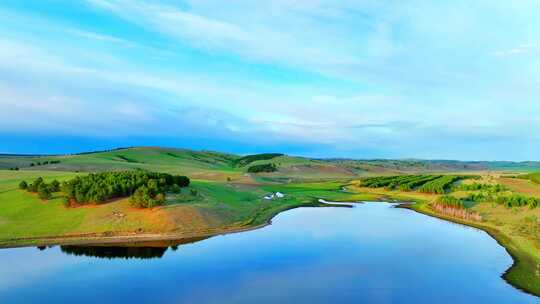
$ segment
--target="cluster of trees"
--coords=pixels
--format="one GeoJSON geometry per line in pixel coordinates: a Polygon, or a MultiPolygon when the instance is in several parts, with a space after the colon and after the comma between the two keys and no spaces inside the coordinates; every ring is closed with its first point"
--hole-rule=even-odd
{"type": "Polygon", "coordinates": [[[499,204],[504,205],[509,208],[516,207],[521,207],[528,206],[532,209],[537,208],[540,204],[540,198],[529,197],[518,195],[512,195],[508,196],[500,196],[496,198],[496,202],[499,204]]]}
{"type": "Polygon", "coordinates": [[[60,163],[60,160],[49,160],[51,161],[47,161],[32,163],[31,162],[30,167],[44,165],[52,164],[56,164],[60,163]]]}
{"type": "Polygon", "coordinates": [[[19,184],[19,188],[22,190],[26,190],[32,193],[37,193],[39,198],[44,200],[48,200],[52,197],[52,193],[60,191],[60,184],[57,180],[53,180],[52,182],[48,184],[44,182],[43,178],[39,177],[35,180],[29,184],[25,181],[21,181],[19,184]]]}
{"type": "Polygon", "coordinates": [[[166,191],[173,190],[178,187],[185,187],[189,186],[190,182],[189,178],[185,176],[139,171],[127,171],[125,172],[106,172],[86,175],[82,177],[78,176],[62,184],[62,190],[66,196],[66,204],[70,205],[72,201],[79,204],[100,203],[110,199],[130,196],[134,196],[131,200],[132,204],[137,207],[152,207],[164,203],[164,194],[166,191]]]}
{"type": "Polygon", "coordinates": [[[432,175],[424,176],[420,175],[415,178],[413,178],[403,183],[399,184],[399,190],[404,191],[411,191],[416,188],[426,183],[435,179],[439,178],[441,176],[430,176],[432,175]]]}
{"type": "Polygon", "coordinates": [[[9,170],[16,171],[20,170],[19,169],[19,167],[12,167],[10,168],[9,169],[9,170]]]}
{"type": "Polygon", "coordinates": [[[279,153],[266,153],[262,154],[248,155],[240,158],[233,161],[233,165],[238,166],[244,166],[253,162],[261,160],[269,160],[278,157],[283,156],[283,154],[279,153]]]}
{"type": "MultiPolygon", "coordinates": [[[[132,196],[130,198],[130,202],[132,206],[140,208],[150,208],[161,205],[165,203],[164,185],[160,185],[157,180],[151,179],[145,184],[136,189],[132,196]]],[[[175,193],[178,190],[174,189],[175,193]]]]}
{"type": "Polygon", "coordinates": [[[505,186],[498,184],[489,184],[474,183],[470,184],[462,184],[460,185],[455,187],[454,189],[458,191],[477,191],[481,190],[496,193],[502,192],[508,190],[505,186]]]}
{"type": "Polygon", "coordinates": [[[448,195],[443,195],[437,199],[437,203],[458,208],[463,208],[464,206],[464,204],[462,200],[452,196],[448,195]]]}
{"type": "Polygon", "coordinates": [[[395,176],[377,177],[367,178],[362,181],[362,185],[366,187],[375,188],[383,187],[390,190],[397,189],[404,191],[409,191],[416,190],[427,193],[444,194],[452,185],[456,180],[468,178],[464,176],[444,175],[445,176],[437,175],[402,175],[400,176],[395,176]]]}
{"type": "Polygon", "coordinates": [[[478,221],[482,221],[482,216],[477,212],[467,209],[464,204],[463,200],[457,198],[452,196],[444,195],[439,197],[437,201],[432,205],[433,210],[438,213],[453,217],[461,218],[467,220],[478,221]]]}
{"type": "Polygon", "coordinates": [[[527,206],[532,209],[537,208],[540,204],[540,198],[530,197],[515,194],[506,196],[502,195],[496,196],[490,193],[470,193],[467,197],[463,198],[462,201],[481,202],[495,202],[501,205],[503,205],[509,208],[516,207],[522,207],[527,206]]]}
{"type": "Polygon", "coordinates": [[[366,187],[375,188],[379,188],[384,187],[389,189],[393,189],[398,186],[405,184],[416,179],[420,177],[425,177],[422,175],[403,175],[399,176],[389,176],[377,177],[367,178],[362,181],[362,185],[366,187]]]}
{"type": "Polygon", "coordinates": [[[262,164],[250,166],[247,171],[247,172],[252,173],[271,172],[273,172],[277,171],[277,169],[276,165],[272,163],[267,163],[269,164],[262,164]]]}
{"type": "Polygon", "coordinates": [[[463,177],[451,175],[445,175],[422,185],[418,190],[419,192],[428,193],[442,194],[446,193],[449,188],[457,181],[465,177],[463,177]]]}
{"type": "Polygon", "coordinates": [[[464,200],[474,202],[478,202],[493,201],[495,200],[494,196],[488,193],[488,195],[482,192],[480,193],[471,193],[467,195],[468,196],[464,198],[464,200]]]}

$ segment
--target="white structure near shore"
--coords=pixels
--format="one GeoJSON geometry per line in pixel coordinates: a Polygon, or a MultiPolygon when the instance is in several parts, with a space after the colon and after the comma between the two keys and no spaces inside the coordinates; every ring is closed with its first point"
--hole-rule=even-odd
{"type": "Polygon", "coordinates": [[[266,199],[264,200],[268,200],[279,199],[285,197],[285,194],[284,194],[280,192],[275,192],[277,193],[272,193],[268,194],[262,198],[266,199]]]}

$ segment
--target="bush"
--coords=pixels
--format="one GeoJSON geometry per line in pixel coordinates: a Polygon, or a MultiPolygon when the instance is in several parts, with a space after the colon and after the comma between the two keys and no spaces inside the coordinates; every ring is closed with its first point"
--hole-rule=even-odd
{"type": "Polygon", "coordinates": [[[60,191],[60,184],[56,179],[51,182],[50,187],[51,192],[56,192],[60,191]]]}
{"type": "Polygon", "coordinates": [[[19,184],[19,189],[24,190],[25,190],[29,187],[28,186],[27,182],[23,180],[23,182],[22,180],[19,184]]]}
{"type": "Polygon", "coordinates": [[[40,177],[38,177],[34,182],[28,185],[27,190],[29,192],[36,193],[38,192],[38,188],[41,183],[43,183],[43,179],[40,177]]]}
{"type": "Polygon", "coordinates": [[[38,192],[37,190],[38,196],[39,198],[43,200],[47,200],[51,198],[52,197],[51,192],[49,188],[45,183],[41,183],[38,187],[38,192]]]}

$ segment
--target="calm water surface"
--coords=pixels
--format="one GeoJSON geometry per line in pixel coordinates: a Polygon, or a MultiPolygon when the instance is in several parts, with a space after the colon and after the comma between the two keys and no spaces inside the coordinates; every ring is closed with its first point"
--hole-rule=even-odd
{"type": "Polygon", "coordinates": [[[275,218],[272,225],[260,230],[216,237],[172,248],[151,248],[52,247],[42,250],[31,248],[0,250],[0,303],[277,303],[530,303],[540,303],[540,299],[522,292],[507,284],[500,276],[513,263],[506,251],[484,232],[432,218],[383,203],[365,203],[352,208],[304,208],[288,211],[275,218]]]}

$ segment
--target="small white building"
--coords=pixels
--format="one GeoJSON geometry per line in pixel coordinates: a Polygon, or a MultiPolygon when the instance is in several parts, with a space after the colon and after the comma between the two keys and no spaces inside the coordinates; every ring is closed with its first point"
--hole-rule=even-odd
{"type": "Polygon", "coordinates": [[[264,199],[268,200],[272,200],[274,198],[274,194],[269,194],[265,196],[264,195],[264,199]]]}
{"type": "Polygon", "coordinates": [[[286,195],[280,192],[275,192],[277,193],[272,193],[268,194],[263,197],[266,200],[270,200],[283,198],[286,195]]]}

